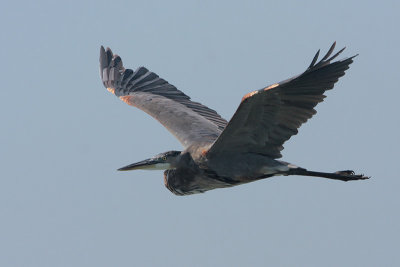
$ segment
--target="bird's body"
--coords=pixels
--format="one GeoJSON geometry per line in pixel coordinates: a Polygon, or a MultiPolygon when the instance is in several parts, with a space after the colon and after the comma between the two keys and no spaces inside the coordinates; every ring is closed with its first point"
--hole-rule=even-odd
{"type": "Polygon", "coordinates": [[[189,97],[167,82],[142,66],[135,71],[124,68],[120,57],[112,54],[110,49],[100,48],[100,73],[104,86],[126,103],[141,109],[158,120],[181,142],[185,149],[181,151],[171,151],[160,154],[150,159],[129,165],[118,170],[151,169],[158,170],[163,168],[165,185],[173,194],[184,195],[204,192],[212,189],[228,187],[279,175],[301,175],[322,177],[345,181],[369,178],[362,175],[356,175],[351,170],[332,173],[313,172],[279,160],[284,142],[297,133],[297,129],[317,112],[313,108],[323,100],[325,91],[333,88],[334,84],[352,62],[353,57],[330,63],[342,50],[330,57],[335,45],[335,43],[322,60],[317,63],[318,53],[306,71],[300,75],[250,93],[244,96],[238,109],[229,123],[213,110],[199,103],[191,101],[189,97]]]}
{"type": "Polygon", "coordinates": [[[289,171],[290,167],[297,168],[297,167],[284,162],[278,161],[262,155],[251,153],[247,154],[229,153],[221,155],[217,158],[209,158],[205,155],[193,158],[192,155],[199,155],[191,152],[183,151],[176,160],[175,168],[164,171],[164,182],[167,188],[176,194],[180,195],[204,192],[212,189],[228,187],[250,182],[282,173],[289,171]],[[230,162],[236,163],[231,166],[230,162]]]}

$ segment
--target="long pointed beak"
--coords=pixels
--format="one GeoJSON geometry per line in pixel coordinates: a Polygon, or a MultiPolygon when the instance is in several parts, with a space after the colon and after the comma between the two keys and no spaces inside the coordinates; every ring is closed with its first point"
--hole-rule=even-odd
{"type": "Polygon", "coordinates": [[[142,169],[154,169],[154,166],[158,163],[151,159],[147,159],[136,163],[131,164],[118,169],[118,171],[126,171],[142,169]]]}
{"type": "Polygon", "coordinates": [[[170,163],[160,162],[157,160],[151,159],[147,159],[142,161],[128,165],[124,167],[118,169],[118,171],[122,171],[139,170],[165,170],[170,168],[170,163]]]}

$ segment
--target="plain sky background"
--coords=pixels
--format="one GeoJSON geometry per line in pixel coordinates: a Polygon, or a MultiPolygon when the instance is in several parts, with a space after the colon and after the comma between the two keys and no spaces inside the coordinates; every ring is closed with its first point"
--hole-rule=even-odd
{"type": "Polygon", "coordinates": [[[0,266],[378,266],[400,266],[399,161],[399,105],[400,37],[399,1],[318,1],[9,1],[1,3],[0,16],[1,41],[0,140],[0,266]],[[368,181],[344,182],[297,176],[273,178],[228,189],[222,189],[186,197],[175,196],[164,187],[162,171],[116,172],[117,168],[168,150],[181,150],[181,145],[159,123],[143,112],[125,104],[105,90],[99,79],[98,58],[100,45],[108,46],[121,56],[126,67],[146,66],[196,100],[216,110],[227,119],[231,117],[244,94],[298,74],[306,68],[319,48],[325,53],[335,39],[339,48],[347,46],[342,58],[360,53],[347,73],[317,108],[318,114],[300,129],[299,134],[285,144],[282,159],[312,170],[327,171],[350,169],[372,176],[368,181]]]}

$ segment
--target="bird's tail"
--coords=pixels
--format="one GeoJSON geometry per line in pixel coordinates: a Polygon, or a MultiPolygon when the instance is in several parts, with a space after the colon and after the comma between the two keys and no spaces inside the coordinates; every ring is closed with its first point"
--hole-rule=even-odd
{"type": "Polygon", "coordinates": [[[288,175],[293,175],[310,176],[327,178],[337,180],[345,181],[358,180],[363,180],[371,178],[362,174],[358,175],[353,172],[355,171],[349,170],[339,171],[332,173],[309,171],[303,168],[292,168],[288,173],[288,175]]]}

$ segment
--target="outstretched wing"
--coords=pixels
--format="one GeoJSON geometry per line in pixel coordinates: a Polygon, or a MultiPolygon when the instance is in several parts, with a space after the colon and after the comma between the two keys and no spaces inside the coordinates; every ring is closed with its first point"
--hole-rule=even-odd
{"type": "Polygon", "coordinates": [[[339,77],[343,76],[353,61],[354,56],[346,59],[341,60],[331,63],[344,49],[344,48],[331,57],[330,56],[334,49],[336,42],[331,47],[326,55],[316,64],[319,53],[318,51],[307,70],[303,73],[290,79],[277,83],[257,91],[252,92],[244,96],[240,105],[232,118],[222,133],[212,146],[208,152],[209,156],[224,152],[240,152],[259,153],[274,158],[280,158],[283,143],[292,136],[298,134],[298,128],[316,113],[314,107],[325,98],[324,92],[333,88],[339,77]]]}
{"type": "Polygon", "coordinates": [[[108,48],[101,47],[100,52],[100,76],[105,87],[123,101],[144,111],[159,121],[165,127],[186,147],[198,143],[212,143],[221,133],[227,123],[217,112],[197,102],[191,101],[189,97],[169,83],[144,67],[140,67],[135,71],[123,67],[121,58],[117,55],[113,55],[112,51],[108,48]]]}

